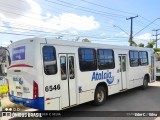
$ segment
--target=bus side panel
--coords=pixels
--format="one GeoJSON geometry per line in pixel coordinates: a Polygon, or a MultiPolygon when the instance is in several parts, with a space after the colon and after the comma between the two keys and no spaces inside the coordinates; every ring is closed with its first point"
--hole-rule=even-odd
{"type": "Polygon", "coordinates": [[[80,99],[79,97],[79,102],[80,104],[85,102],[94,100],[94,96],[95,90],[98,84],[98,83],[102,83],[102,82],[106,83],[106,85],[110,86],[108,87],[108,91],[109,95],[119,92],[120,88],[119,77],[121,77],[117,75],[117,69],[119,69],[117,53],[114,51],[115,64],[115,68],[111,69],[100,70],[98,69],[94,71],[84,71],[86,72],[80,71],[79,64],[79,58],[77,54],[77,58],[78,62],[77,67],[78,65],[77,70],[78,72],[77,77],[78,83],[79,95],[80,99]],[[113,78],[113,81],[110,85],[107,81],[108,78],[104,78],[103,75],[105,74],[110,75],[107,77],[111,76],[109,77],[113,78]]]}
{"type": "MultiPolygon", "coordinates": [[[[132,68],[129,62],[129,75],[128,73],[129,79],[129,89],[143,85],[143,80],[145,75],[147,74],[151,75],[149,73],[149,66],[151,66],[150,53],[151,52],[147,51],[148,53],[148,65],[141,66],[141,65],[133,67],[132,68]]],[[[129,58],[130,60],[130,57],[129,58]]]]}

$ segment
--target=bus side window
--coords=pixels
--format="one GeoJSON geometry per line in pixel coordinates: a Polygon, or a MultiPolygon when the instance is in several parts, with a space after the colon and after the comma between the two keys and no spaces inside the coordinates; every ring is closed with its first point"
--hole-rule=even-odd
{"type": "Polygon", "coordinates": [[[141,66],[148,65],[148,53],[145,51],[140,51],[139,54],[139,63],[141,66]]]}
{"type": "Polygon", "coordinates": [[[79,48],[78,50],[79,58],[79,62],[80,70],[83,72],[88,71],[92,71],[97,70],[97,61],[96,54],[96,50],[92,48],[79,48]]]}
{"type": "Polygon", "coordinates": [[[74,67],[74,57],[73,56],[69,56],[69,71],[70,79],[74,79],[75,78],[74,67]]]}
{"type": "Polygon", "coordinates": [[[134,51],[130,50],[129,53],[130,65],[131,67],[135,67],[139,66],[139,58],[138,51],[136,51],[132,50],[134,51]]]}
{"type": "Polygon", "coordinates": [[[67,71],[66,68],[67,70],[66,63],[66,57],[65,56],[61,56],[60,59],[61,73],[61,80],[66,80],[67,78],[67,76],[66,71],[67,71]]]}
{"type": "Polygon", "coordinates": [[[99,70],[110,69],[114,69],[115,67],[114,58],[114,54],[113,50],[109,49],[98,49],[97,52],[98,56],[97,54],[98,58],[98,66],[99,70]]]}
{"type": "Polygon", "coordinates": [[[52,75],[57,73],[57,68],[56,53],[55,48],[52,46],[44,46],[43,49],[43,57],[44,67],[44,71],[46,75],[52,75]]]}

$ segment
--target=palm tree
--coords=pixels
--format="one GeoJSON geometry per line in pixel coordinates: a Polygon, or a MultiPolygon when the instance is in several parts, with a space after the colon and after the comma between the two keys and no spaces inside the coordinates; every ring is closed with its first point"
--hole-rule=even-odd
{"type": "Polygon", "coordinates": [[[146,47],[149,48],[154,48],[152,47],[156,44],[156,40],[153,40],[149,42],[148,43],[146,47]]]}

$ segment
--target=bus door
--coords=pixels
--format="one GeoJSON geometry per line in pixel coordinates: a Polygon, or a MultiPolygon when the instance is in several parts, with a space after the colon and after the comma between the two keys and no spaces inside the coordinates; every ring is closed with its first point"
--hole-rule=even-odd
{"type": "Polygon", "coordinates": [[[62,109],[66,107],[68,107],[76,104],[76,88],[75,73],[75,58],[74,54],[59,54],[60,65],[61,83],[61,91],[62,109]]]}
{"type": "Polygon", "coordinates": [[[120,55],[119,53],[119,74],[121,74],[120,77],[121,75],[120,79],[121,89],[126,89],[127,87],[127,79],[126,66],[127,65],[126,62],[126,55],[120,55]]]}

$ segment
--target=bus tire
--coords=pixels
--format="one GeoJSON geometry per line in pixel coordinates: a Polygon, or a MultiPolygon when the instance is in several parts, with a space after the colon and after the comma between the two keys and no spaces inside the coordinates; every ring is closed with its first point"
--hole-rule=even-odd
{"type": "Polygon", "coordinates": [[[102,86],[98,86],[95,91],[94,99],[93,104],[97,106],[104,104],[106,100],[106,89],[102,86]]]}
{"type": "Polygon", "coordinates": [[[149,88],[148,87],[148,85],[149,79],[146,75],[143,80],[142,90],[143,89],[149,88]]]}

